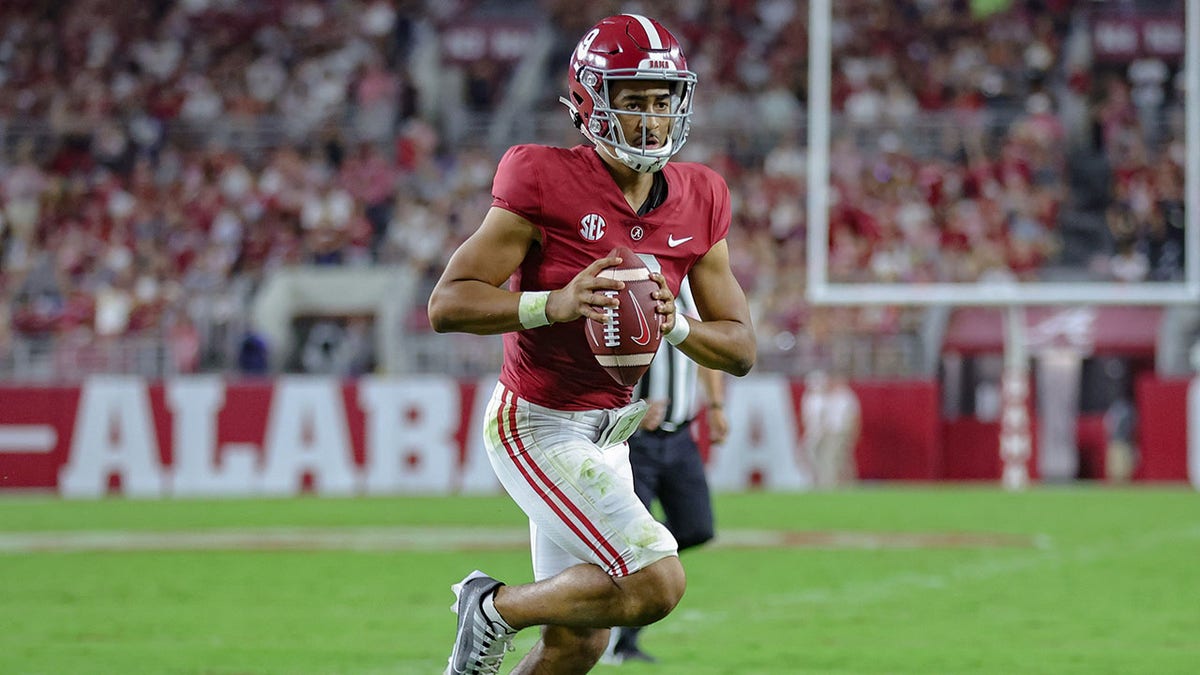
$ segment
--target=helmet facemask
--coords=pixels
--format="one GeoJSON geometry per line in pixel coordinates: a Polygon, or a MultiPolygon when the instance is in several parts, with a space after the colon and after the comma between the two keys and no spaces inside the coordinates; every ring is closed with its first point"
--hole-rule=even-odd
{"type": "MultiPolygon", "coordinates": [[[[625,69],[601,71],[585,66],[578,74],[578,79],[591,99],[591,111],[588,115],[581,112],[583,101],[560,100],[570,108],[581,132],[600,149],[632,169],[642,173],[658,171],[682,148],[688,136],[692,106],[692,98],[696,77],[692,71],[676,71],[661,69],[625,69]],[[611,83],[626,80],[664,82],[671,91],[669,112],[619,110],[613,107],[611,83]],[[648,135],[647,117],[663,120],[669,131],[657,147],[648,147],[646,143],[648,135]],[[640,138],[627,139],[620,120],[639,115],[642,119],[640,138]]],[[[572,91],[572,97],[580,97],[576,91],[572,91]]]]}

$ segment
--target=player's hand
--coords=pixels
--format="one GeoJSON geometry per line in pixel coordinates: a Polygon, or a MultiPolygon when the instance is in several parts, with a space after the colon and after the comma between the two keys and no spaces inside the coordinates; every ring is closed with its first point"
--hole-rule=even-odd
{"type": "Polygon", "coordinates": [[[659,284],[659,289],[653,295],[659,302],[656,312],[662,316],[661,330],[663,334],[670,332],[674,327],[675,323],[676,307],[674,301],[674,297],[668,286],[665,278],[660,272],[651,272],[650,277],[659,284]]]}
{"type": "Polygon", "coordinates": [[[621,263],[621,258],[614,256],[608,256],[593,262],[582,270],[562,289],[551,292],[547,300],[546,310],[547,316],[553,323],[568,322],[583,316],[601,322],[605,320],[604,307],[616,307],[620,304],[615,296],[606,295],[604,291],[618,291],[624,288],[624,283],[615,279],[597,276],[601,271],[621,263]]]}
{"type": "Polygon", "coordinates": [[[710,444],[720,444],[727,438],[729,430],[729,424],[728,419],[723,408],[715,408],[709,407],[706,412],[706,423],[708,428],[710,444]]]}
{"type": "Polygon", "coordinates": [[[663,399],[648,399],[649,408],[639,425],[640,429],[647,431],[651,431],[657,429],[665,419],[666,407],[667,402],[663,399]]]}

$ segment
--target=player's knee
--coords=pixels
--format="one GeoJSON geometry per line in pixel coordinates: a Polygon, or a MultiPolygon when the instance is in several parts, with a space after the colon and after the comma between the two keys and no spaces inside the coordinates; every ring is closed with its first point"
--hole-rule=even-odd
{"type": "Polygon", "coordinates": [[[657,562],[638,572],[637,591],[633,600],[627,625],[645,625],[656,622],[669,614],[681,600],[686,587],[686,579],[682,566],[675,555],[657,562]]]}
{"type": "Polygon", "coordinates": [[[681,594],[675,595],[668,592],[660,592],[644,598],[640,606],[640,611],[631,623],[635,625],[647,625],[658,621],[666,617],[675,607],[681,598],[681,594]]]}

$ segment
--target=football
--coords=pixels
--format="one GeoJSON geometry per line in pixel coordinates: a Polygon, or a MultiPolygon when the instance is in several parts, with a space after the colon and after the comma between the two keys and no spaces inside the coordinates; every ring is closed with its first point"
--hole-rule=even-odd
{"type": "Polygon", "coordinates": [[[588,342],[597,361],[615,381],[624,385],[635,385],[648,368],[661,342],[661,315],[656,312],[658,301],[652,296],[659,286],[650,276],[650,271],[637,255],[627,247],[617,247],[610,255],[621,257],[622,263],[604,270],[598,276],[614,278],[624,282],[624,289],[606,293],[619,299],[620,305],[615,308],[606,308],[606,317],[603,323],[590,319],[585,321],[588,342]]]}

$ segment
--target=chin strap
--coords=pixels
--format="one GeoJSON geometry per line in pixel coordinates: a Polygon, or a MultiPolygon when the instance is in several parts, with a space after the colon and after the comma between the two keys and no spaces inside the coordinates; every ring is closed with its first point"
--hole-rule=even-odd
{"type": "Polygon", "coordinates": [[[671,158],[670,149],[670,139],[664,150],[663,157],[650,158],[630,153],[603,141],[598,141],[594,138],[587,136],[590,140],[607,155],[639,173],[651,173],[661,170],[671,158]]]}
{"type": "Polygon", "coordinates": [[[581,116],[577,108],[568,98],[560,96],[559,98],[559,102],[566,106],[570,113],[574,126],[582,132],[583,128],[581,116]]]}
{"type": "MultiPolygon", "coordinates": [[[[613,148],[609,144],[602,142],[598,142],[594,139],[590,138],[598,149],[609,157],[626,165],[627,167],[629,164],[627,158],[623,157],[613,148]]],[[[634,170],[638,170],[637,168],[631,166],[634,170]]]]}

